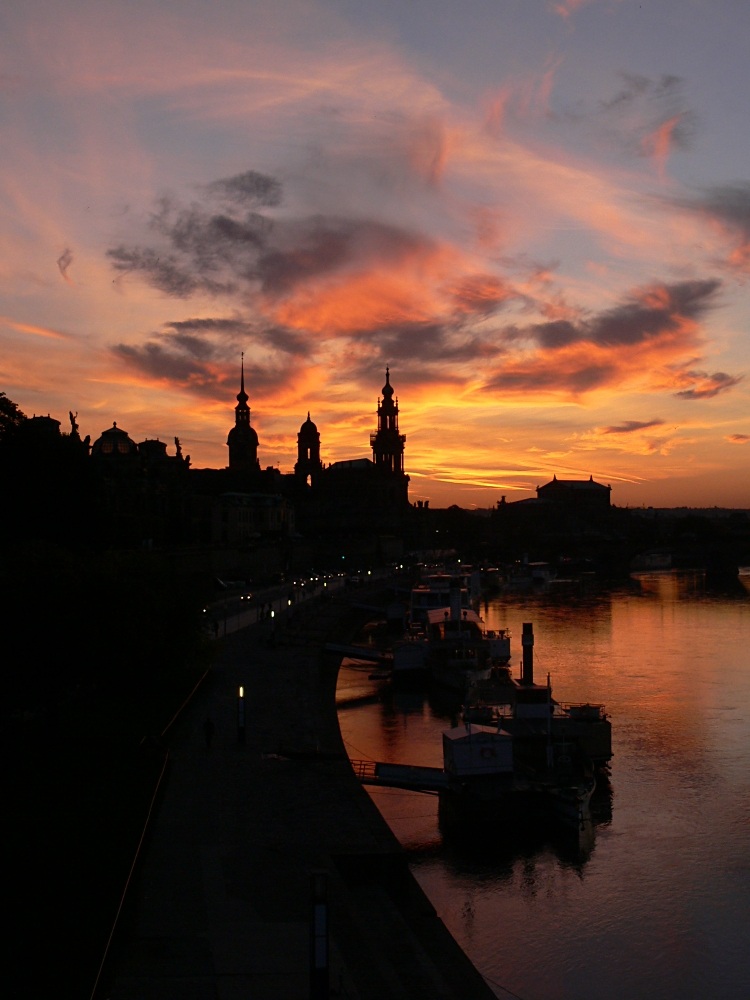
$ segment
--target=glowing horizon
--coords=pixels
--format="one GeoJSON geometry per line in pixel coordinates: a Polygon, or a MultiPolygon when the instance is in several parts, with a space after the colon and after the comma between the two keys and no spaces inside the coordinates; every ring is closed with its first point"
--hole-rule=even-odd
{"type": "Polygon", "coordinates": [[[324,0],[180,3],[73,0],[62,9],[44,0],[31,0],[7,12],[0,91],[5,111],[0,281],[1,388],[26,414],[77,412],[82,434],[96,438],[115,421],[136,440],[178,438],[193,467],[225,467],[242,351],[261,465],[293,471],[297,433],[308,412],[320,431],[323,462],[367,456],[386,365],[398,397],[411,499],[484,508],[530,495],[553,476],[609,483],[616,506],[750,507],[747,280],[750,273],[750,191],[742,81],[750,74],[743,48],[750,15],[727,1],[692,3],[689,19],[675,0],[644,9],[614,0],[563,3],[475,0],[470,11],[420,0],[404,5],[324,0]]]}

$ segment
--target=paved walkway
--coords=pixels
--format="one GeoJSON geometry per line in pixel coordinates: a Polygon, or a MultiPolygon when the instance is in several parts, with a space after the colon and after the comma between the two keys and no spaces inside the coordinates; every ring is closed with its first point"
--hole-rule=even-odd
{"type": "Polygon", "coordinates": [[[495,996],[456,944],[411,875],[399,844],[351,770],[340,737],[335,707],[337,664],[322,653],[322,641],[334,637],[347,608],[339,595],[300,607],[294,628],[276,622],[276,644],[269,647],[263,635],[269,621],[226,635],[219,664],[204,689],[185,711],[170,736],[170,761],[160,802],[127,912],[101,982],[101,995],[116,1000],[299,1000],[329,998],[376,1000],[486,1000],[495,996]],[[329,974],[311,971],[312,878],[321,872],[327,896],[329,974]],[[209,748],[206,744],[204,722],[209,716],[215,728],[209,748]],[[239,686],[244,688],[244,727],[240,727],[239,686]]]}

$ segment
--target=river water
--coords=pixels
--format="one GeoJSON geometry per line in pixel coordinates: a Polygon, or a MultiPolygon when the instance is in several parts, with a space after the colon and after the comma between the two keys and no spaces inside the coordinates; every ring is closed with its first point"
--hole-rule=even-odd
{"type": "MultiPolygon", "coordinates": [[[[599,789],[592,804],[594,824],[577,845],[544,834],[507,842],[479,829],[460,842],[441,832],[435,796],[392,789],[367,789],[408,854],[410,867],[446,925],[498,996],[531,1000],[744,1000],[750,996],[750,591],[739,582],[720,590],[709,589],[701,573],[666,573],[639,576],[623,586],[608,590],[501,594],[480,609],[488,627],[512,629],[514,673],[521,661],[521,624],[533,624],[535,680],[544,683],[549,672],[555,698],[563,702],[603,702],[613,723],[613,754],[609,789],[599,789]]],[[[387,683],[370,678],[374,667],[345,661],[340,672],[337,698],[341,732],[351,758],[442,766],[441,732],[457,722],[457,706],[428,691],[396,692],[387,683]]]]}

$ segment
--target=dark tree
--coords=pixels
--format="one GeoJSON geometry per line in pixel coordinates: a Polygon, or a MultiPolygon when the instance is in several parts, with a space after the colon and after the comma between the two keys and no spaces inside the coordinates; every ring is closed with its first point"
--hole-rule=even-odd
{"type": "Polygon", "coordinates": [[[0,392],[0,444],[1,446],[21,425],[27,418],[25,414],[20,410],[16,403],[9,399],[4,392],[0,392]]]}

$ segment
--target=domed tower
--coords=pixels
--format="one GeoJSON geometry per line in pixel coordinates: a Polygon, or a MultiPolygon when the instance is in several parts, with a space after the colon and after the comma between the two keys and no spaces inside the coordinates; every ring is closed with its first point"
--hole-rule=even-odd
{"type": "Polygon", "coordinates": [[[309,411],[306,420],[301,426],[298,435],[298,456],[294,469],[295,477],[311,485],[315,485],[320,471],[323,467],[320,457],[320,435],[316,426],[311,420],[309,411]]]}
{"type": "Polygon", "coordinates": [[[382,389],[382,400],[378,401],[377,415],[378,419],[378,430],[370,436],[370,443],[373,450],[373,460],[377,468],[383,473],[404,476],[404,455],[405,435],[400,434],[398,428],[398,401],[394,399],[394,390],[390,384],[389,371],[387,366],[385,384],[382,389]]]}
{"type": "Polygon", "coordinates": [[[237,397],[238,403],[235,409],[235,425],[229,432],[227,442],[229,453],[229,463],[228,467],[231,471],[252,472],[260,470],[257,454],[258,446],[258,437],[257,433],[250,424],[250,409],[248,405],[248,396],[245,391],[244,382],[244,352],[241,363],[241,387],[237,397]]]}
{"type": "Polygon", "coordinates": [[[118,428],[114,421],[112,428],[103,432],[99,438],[93,443],[91,450],[91,457],[95,459],[123,460],[125,458],[134,459],[137,455],[137,445],[123,429],[118,428]]]}

